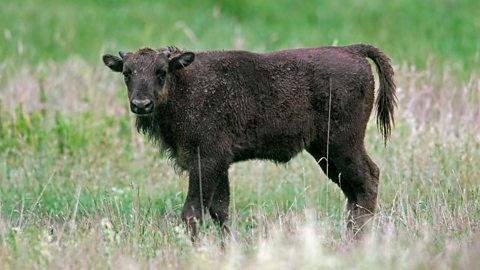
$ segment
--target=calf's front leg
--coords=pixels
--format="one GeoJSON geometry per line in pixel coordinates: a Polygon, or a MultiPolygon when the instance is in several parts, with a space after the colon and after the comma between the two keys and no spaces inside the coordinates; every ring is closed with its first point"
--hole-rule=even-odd
{"type": "Polygon", "coordinates": [[[213,219],[223,226],[228,217],[228,201],[229,197],[228,188],[228,165],[218,161],[215,159],[201,158],[199,163],[197,160],[191,167],[189,171],[189,184],[187,196],[182,212],[182,218],[185,223],[187,230],[190,234],[193,242],[197,234],[197,224],[203,224],[205,213],[205,209],[209,209],[213,219]],[[220,187],[218,195],[216,195],[217,187],[220,187]],[[225,182],[226,180],[227,190],[225,193],[225,182]]]}
{"type": "Polygon", "coordinates": [[[229,216],[229,211],[230,195],[228,174],[228,170],[225,170],[219,179],[219,182],[212,199],[208,207],[211,217],[220,228],[223,237],[230,234],[230,231],[227,224],[229,216]]]}

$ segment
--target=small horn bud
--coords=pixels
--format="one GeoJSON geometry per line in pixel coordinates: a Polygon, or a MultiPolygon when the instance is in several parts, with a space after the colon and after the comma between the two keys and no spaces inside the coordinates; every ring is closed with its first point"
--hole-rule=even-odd
{"type": "Polygon", "coordinates": [[[170,51],[166,50],[162,50],[161,53],[163,54],[168,58],[170,58],[171,54],[170,51]]]}
{"type": "Polygon", "coordinates": [[[125,51],[120,51],[119,54],[122,59],[125,59],[128,55],[129,53],[125,51]]]}

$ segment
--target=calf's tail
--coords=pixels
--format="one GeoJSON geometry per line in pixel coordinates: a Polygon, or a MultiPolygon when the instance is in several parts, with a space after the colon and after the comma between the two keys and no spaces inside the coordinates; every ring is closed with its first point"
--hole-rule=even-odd
{"type": "Polygon", "coordinates": [[[379,88],[376,100],[377,121],[377,125],[383,137],[385,145],[390,137],[392,128],[394,124],[394,110],[397,104],[396,91],[396,87],[393,78],[394,72],[389,59],[385,54],[375,47],[363,44],[348,46],[348,49],[357,53],[364,57],[370,58],[375,64],[377,68],[379,80],[379,88]]]}

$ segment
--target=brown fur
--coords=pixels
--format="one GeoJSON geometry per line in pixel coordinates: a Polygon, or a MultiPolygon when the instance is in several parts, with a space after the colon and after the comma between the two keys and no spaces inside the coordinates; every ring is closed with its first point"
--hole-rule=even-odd
{"type": "Polygon", "coordinates": [[[386,142],[391,132],[395,102],[395,86],[392,79],[393,73],[388,57],[373,46],[361,44],[343,47],[329,47],[285,50],[268,53],[256,53],[241,51],[197,52],[193,61],[193,53],[182,51],[172,47],[156,50],[146,48],[134,53],[128,53],[123,59],[109,55],[104,56],[104,63],[115,71],[127,72],[127,85],[130,101],[134,98],[148,98],[153,100],[154,108],[152,114],[137,117],[137,128],[148,135],[153,141],[161,143],[179,168],[189,173],[189,188],[182,215],[190,231],[195,235],[195,220],[202,222],[202,205],[209,211],[213,219],[225,228],[228,217],[229,195],[228,169],[231,163],[252,159],[264,159],[279,162],[286,162],[305,149],[315,158],[322,169],[342,190],[346,196],[351,217],[347,227],[352,231],[359,230],[375,212],[379,174],[379,169],[367,154],[364,145],[365,130],[374,104],[374,80],[367,57],[373,60],[377,67],[380,84],[376,104],[378,126],[386,142]],[[327,148],[329,152],[327,165],[327,148]]]}

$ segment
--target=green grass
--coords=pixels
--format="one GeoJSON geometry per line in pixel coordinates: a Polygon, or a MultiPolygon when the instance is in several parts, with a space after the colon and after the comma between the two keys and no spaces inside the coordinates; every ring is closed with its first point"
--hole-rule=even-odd
{"type": "Polygon", "coordinates": [[[352,1],[344,5],[333,1],[246,1],[202,2],[156,1],[141,2],[121,1],[7,1],[0,8],[0,180],[0,269],[103,268],[173,268],[190,269],[235,268],[298,269],[339,268],[382,269],[478,269],[480,265],[480,168],[480,115],[479,38],[478,1],[352,1]],[[377,216],[372,222],[372,234],[362,243],[350,246],[345,239],[345,199],[338,187],[326,179],[310,156],[304,152],[285,166],[277,166],[269,162],[253,161],[233,165],[230,169],[232,195],[230,224],[234,235],[222,252],[217,231],[210,221],[202,228],[199,242],[193,247],[179,218],[187,188],[187,176],[175,173],[165,156],[135,131],[121,79],[100,64],[99,57],[103,52],[173,44],[197,50],[242,48],[261,51],[300,46],[339,45],[355,42],[373,43],[391,55],[395,64],[399,103],[392,140],[385,149],[372,117],[367,133],[366,147],[381,170],[377,216]]]}

